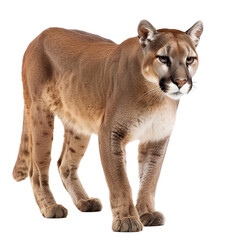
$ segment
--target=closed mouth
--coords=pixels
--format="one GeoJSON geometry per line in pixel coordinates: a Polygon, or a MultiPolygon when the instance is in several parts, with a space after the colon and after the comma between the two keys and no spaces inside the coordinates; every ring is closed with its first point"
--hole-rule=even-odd
{"type": "Polygon", "coordinates": [[[183,92],[182,94],[179,90],[178,92],[170,93],[170,95],[179,96],[179,95],[183,95],[183,92]]]}
{"type": "Polygon", "coordinates": [[[170,93],[168,93],[169,96],[175,99],[179,99],[180,97],[184,95],[185,94],[179,91],[176,92],[170,93]]]}

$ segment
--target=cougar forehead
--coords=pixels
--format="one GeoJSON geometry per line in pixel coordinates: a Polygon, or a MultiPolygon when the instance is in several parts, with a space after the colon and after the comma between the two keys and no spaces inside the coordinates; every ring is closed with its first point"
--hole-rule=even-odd
{"type": "Polygon", "coordinates": [[[180,59],[178,60],[186,60],[181,58],[185,57],[184,58],[187,56],[197,57],[197,55],[193,48],[192,48],[182,40],[174,41],[176,40],[171,40],[164,45],[160,47],[156,53],[157,56],[164,56],[162,55],[169,56],[173,61],[175,56],[176,57],[180,59]]]}
{"type": "Polygon", "coordinates": [[[196,54],[195,48],[192,42],[188,36],[183,32],[178,30],[160,29],[162,30],[158,30],[159,34],[156,38],[155,44],[152,47],[151,51],[154,51],[156,56],[161,55],[168,56],[174,60],[174,58],[178,58],[178,60],[184,60],[185,62],[185,57],[188,56],[197,57],[197,52],[196,54]]]}

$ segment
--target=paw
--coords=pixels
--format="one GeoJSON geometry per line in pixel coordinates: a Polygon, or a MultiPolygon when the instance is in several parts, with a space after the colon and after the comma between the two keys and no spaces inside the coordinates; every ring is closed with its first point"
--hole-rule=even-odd
{"type": "Polygon", "coordinates": [[[130,216],[128,217],[124,217],[121,219],[119,219],[113,220],[112,229],[113,231],[118,232],[135,232],[142,231],[143,227],[142,223],[140,221],[137,217],[130,216]]]}
{"type": "Polygon", "coordinates": [[[165,220],[163,214],[159,212],[155,211],[157,212],[147,213],[140,216],[140,219],[144,226],[159,226],[164,225],[165,220]]]}
{"type": "Polygon", "coordinates": [[[62,206],[63,205],[57,205],[56,203],[56,205],[48,207],[44,210],[43,216],[47,218],[64,218],[66,217],[68,213],[67,209],[62,206]]]}
{"type": "Polygon", "coordinates": [[[95,198],[89,198],[91,199],[84,200],[80,200],[78,204],[76,204],[77,207],[80,211],[85,212],[94,212],[101,211],[102,207],[101,201],[99,199],[95,198]]]}

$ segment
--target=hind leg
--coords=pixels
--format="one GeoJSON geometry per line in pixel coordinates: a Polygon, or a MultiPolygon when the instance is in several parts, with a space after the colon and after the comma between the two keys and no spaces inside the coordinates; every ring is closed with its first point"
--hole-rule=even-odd
{"type": "Polygon", "coordinates": [[[84,212],[88,212],[101,211],[102,207],[100,200],[96,198],[89,198],[82,185],[78,177],[77,170],[80,162],[85,152],[88,145],[90,139],[90,135],[85,135],[81,134],[81,135],[73,133],[73,131],[65,129],[65,137],[62,152],[58,164],[59,172],[63,183],[66,189],[71,196],[74,203],[79,210],[84,212]]]}
{"type": "Polygon", "coordinates": [[[35,198],[38,205],[43,216],[47,218],[61,218],[67,216],[67,210],[62,206],[57,204],[53,196],[49,187],[49,177],[48,175],[51,158],[51,150],[53,135],[53,129],[54,117],[49,110],[40,104],[32,104],[29,119],[30,119],[32,147],[32,155],[29,175],[30,175],[31,182],[35,198]]]}

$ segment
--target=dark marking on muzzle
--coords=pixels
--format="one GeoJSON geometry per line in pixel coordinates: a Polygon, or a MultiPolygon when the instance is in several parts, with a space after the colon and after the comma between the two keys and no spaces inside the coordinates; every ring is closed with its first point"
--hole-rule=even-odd
{"type": "Polygon", "coordinates": [[[170,80],[171,79],[165,78],[164,77],[160,79],[159,85],[162,91],[166,93],[167,93],[167,92],[169,89],[168,82],[169,84],[170,80]]]}

